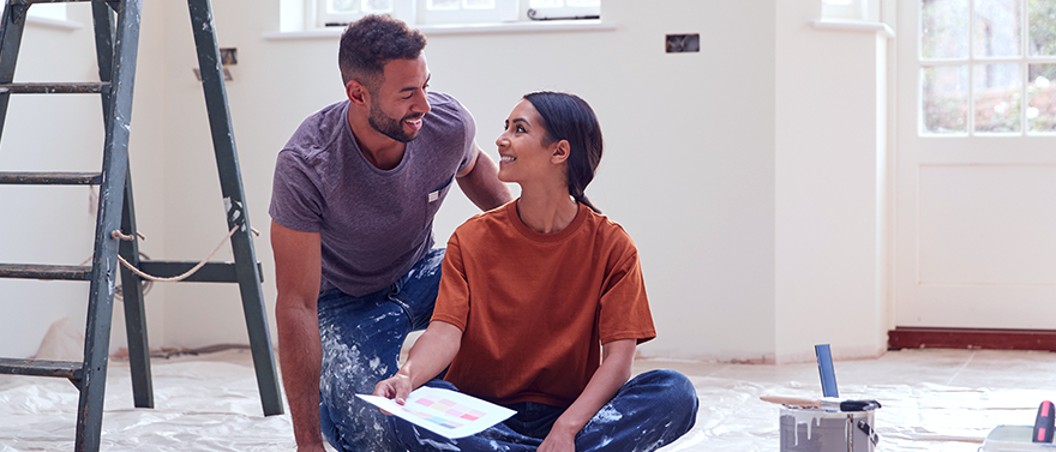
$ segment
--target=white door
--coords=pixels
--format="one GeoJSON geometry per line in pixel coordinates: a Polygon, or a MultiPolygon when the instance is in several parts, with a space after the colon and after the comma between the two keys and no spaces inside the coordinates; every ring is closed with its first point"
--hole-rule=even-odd
{"type": "Polygon", "coordinates": [[[897,327],[932,327],[1056,329],[1056,0],[899,0],[898,39],[897,159],[894,293],[897,327]]]}

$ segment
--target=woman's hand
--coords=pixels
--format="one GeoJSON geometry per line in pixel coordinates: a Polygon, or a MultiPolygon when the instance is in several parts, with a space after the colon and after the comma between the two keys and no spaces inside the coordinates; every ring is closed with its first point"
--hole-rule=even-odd
{"type": "Polygon", "coordinates": [[[377,396],[394,399],[397,404],[403,405],[413,388],[411,380],[407,374],[403,373],[401,368],[401,372],[397,372],[394,376],[379,382],[375,387],[373,394],[377,396]]]}
{"type": "Polygon", "coordinates": [[[575,452],[575,436],[578,430],[574,431],[572,429],[563,427],[560,422],[556,422],[542,443],[537,449],[538,452],[575,452]]]}

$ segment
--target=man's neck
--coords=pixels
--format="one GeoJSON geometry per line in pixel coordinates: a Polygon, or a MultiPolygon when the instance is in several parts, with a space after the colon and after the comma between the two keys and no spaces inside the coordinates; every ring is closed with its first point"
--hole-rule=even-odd
{"type": "Polygon", "coordinates": [[[366,118],[355,115],[350,111],[348,117],[349,124],[361,153],[372,165],[382,170],[390,170],[396,167],[402,161],[406,148],[406,143],[395,140],[375,130],[369,123],[366,118]]]}

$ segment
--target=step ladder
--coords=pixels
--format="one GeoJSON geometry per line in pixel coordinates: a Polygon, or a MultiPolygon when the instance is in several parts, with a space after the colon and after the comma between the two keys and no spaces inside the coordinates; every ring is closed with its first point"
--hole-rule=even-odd
{"type": "MultiPolygon", "coordinates": [[[[67,362],[0,358],[0,373],[68,378],[80,391],[76,424],[75,451],[98,451],[100,441],[116,272],[120,270],[135,407],[150,408],[154,406],[141,278],[118,264],[118,255],[148,274],[164,277],[179,275],[194,266],[194,262],[140,261],[131,183],[128,170],[128,144],[142,0],[0,0],[7,3],[0,24],[0,135],[2,133],[11,94],[101,94],[105,131],[101,173],[42,173],[12,172],[0,173],[0,184],[39,185],[99,185],[100,194],[94,238],[94,252],[90,266],[0,264],[0,278],[86,281],[90,282],[83,362],[67,362]],[[35,4],[86,2],[91,2],[100,81],[85,83],[12,83],[28,9],[35,4]],[[117,230],[131,240],[119,240],[117,230]]],[[[215,154],[235,262],[209,262],[184,282],[236,282],[239,286],[264,416],[284,413],[261,288],[261,270],[255,254],[222,73],[219,53],[209,0],[188,0],[215,154]]]]}

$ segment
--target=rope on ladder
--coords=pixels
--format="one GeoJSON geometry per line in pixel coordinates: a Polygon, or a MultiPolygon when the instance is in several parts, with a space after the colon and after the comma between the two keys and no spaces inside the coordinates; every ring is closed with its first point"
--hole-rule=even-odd
{"type": "MultiPolygon", "coordinates": [[[[199,270],[212,259],[226,241],[239,229],[240,225],[234,225],[227,234],[207,256],[192,268],[182,274],[171,277],[160,277],[148,274],[137,268],[127,261],[122,256],[118,255],[119,262],[128,269],[142,278],[149,281],[160,282],[176,282],[181,281],[191,276],[199,270]]],[[[115,230],[111,232],[111,238],[127,241],[132,241],[135,237],[124,234],[119,230],[115,230]]],[[[250,228],[253,234],[259,237],[261,233],[254,228],[250,228]]]]}

